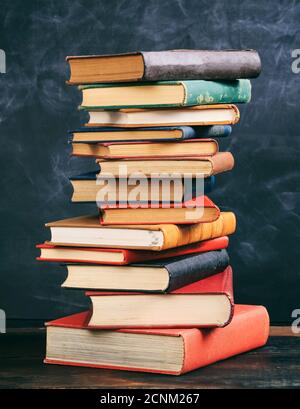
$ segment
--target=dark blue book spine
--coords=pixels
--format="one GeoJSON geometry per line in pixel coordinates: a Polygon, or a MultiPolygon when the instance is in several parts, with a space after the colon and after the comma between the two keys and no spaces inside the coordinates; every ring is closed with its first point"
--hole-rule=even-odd
{"type": "MultiPolygon", "coordinates": [[[[232,127],[228,125],[214,125],[212,126],[201,126],[191,127],[187,126],[171,127],[160,127],[138,128],[131,129],[132,132],[147,130],[148,131],[155,131],[157,132],[161,130],[180,130],[182,134],[181,138],[167,139],[164,138],[152,140],[154,142],[169,142],[176,141],[193,139],[200,138],[206,138],[225,137],[230,135],[232,131],[232,127]]],[[[118,138],[118,133],[129,129],[121,128],[95,127],[83,127],[77,129],[68,131],[69,138],[68,139],[69,143],[73,143],[72,138],[74,133],[79,133],[83,132],[87,133],[100,132],[110,132],[115,133],[116,136],[114,140],[98,140],[102,143],[109,142],[124,142],[124,140],[118,138]]],[[[96,141],[89,141],[81,142],[77,141],[76,143],[99,143],[96,141]]],[[[146,139],[138,138],[136,142],[150,141],[146,139]]]]}
{"type": "Polygon", "coordinates": [[[223,250],[214,250],[202,253],[174,257],[163,260],[154,260],[143,263],[137,263],[131,264],[136,266],[164,268],[169,272],[169,283],[168,288],[163,292],[170,292],[187,285],[224,271],[229,264],[229,256],[226,250],[222,249],[223,250]]]}
{"type": "Polygon", "coordinates": [[[198,192],[197,190],[197,186],[195,181],[194,180],[192,184],[187,182],[184,186],[184,201],[190,200],[198,196],[200,196],[204,193],[206,195],[211,192],[214,188],[216,183],[216,179],[215,175],[210,177],[204,179],[204,192],[198,192]]]}
{"type": "MultiPolygon", "coordinates": [[[[167,139],[164,138],[152,140],[149,141],[156,142],[168,142],[192,139],[197,137],[197,133],[195,129],[191,127],[187,126],[177,126],[175,127],[161,127],[137,128],[131,129],[132,132],[141,131],[154,131],[156,132],[169,130],[170,131],[175,130],[179,130],[182,134],[181,138],[167,139]]],[[[69,143],[72,143],[72,137],[74,133],[89,132],[87,133],[98,132],[113,132],[116,136],[114,140],[110,140],[106,141],[104,140],[98,141],[102,143],[109,142],[124,142],[124,140],[118,138],[118,133],[124,131],[128,131],[128,128],[97,127],[82,127],[74,130],[68,130],[69,139],[68,137],[69,143]]],[[[87,141],[85,142],[73,142],[76,143],[99,143],[96,141],[87,141]]],[[[150,140],[139,138],[135,140],[138,142],[148,141],[150,140]]]]}
{"type": "Polygon", "coordinates": [[[229,125],[215,125],[211,126],[202,126],[194,127],[194,129],[196,136],[194,137],[203,138],[226,137],[230,135],[232,131],[232,127],[229,125]]]}
{"type": "Polygon", "coordinates": [[[169,273],[169,286],[166,292],[170,292],[187,285],[205,278],[223,271],[229,264],[229,257],[227,251],[225,250],[210,251],[189,257],[186,257],[181,260],[174,261],[165,265],[165,267],[169,273]]]}

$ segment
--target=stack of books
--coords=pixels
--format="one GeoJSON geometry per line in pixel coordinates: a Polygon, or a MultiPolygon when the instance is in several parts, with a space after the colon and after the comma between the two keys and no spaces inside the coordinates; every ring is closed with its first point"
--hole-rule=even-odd
{"type": "Polygon", "coordinates": [[[94,157],[99,168],[70,179],[74,190],[72,201],[96,203],[94,214],[47,223],[51,233],[51,240],[39,246],[40,252],[39,260],[65,263],[68,275],[61,287],[85,290],[92,309],[47,323],[47,342],[46,363],[86,366],[174,374],[181,374],[263,345],[267,342],[269,327],[268,313],[263,306],[234,305],[232,269],[227,251],[229,236],[236,231],[235,213],[221,211],[208,195],[215,186],[215,175],[233,169],[234,161],[231,152],[220,152],[216,138],[229,136],[233,126],[240,118],[236,104],[249,102],[251,97],[250,79],[260,74],[260,58],[253,50],[236,51],[175,50],[177,51],[143,52],[119,55],[68,57],[71,73],[69,84],[79,85],[82,96],[81,108],[89,113],[89,123],[71,132],[72,155],[94,157]]]}

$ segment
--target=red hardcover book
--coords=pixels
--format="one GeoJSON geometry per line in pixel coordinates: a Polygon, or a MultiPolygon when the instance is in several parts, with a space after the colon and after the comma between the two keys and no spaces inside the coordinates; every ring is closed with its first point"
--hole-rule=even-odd
{"type": "Polygon", "coordinates": [[[236,305],[233,318],[230,324],[224,328],[206,329],[129,329],[123,329],[115,331],[100,331],[91,329],[88,325],[90,312],[84,312],[63,318],[47,323],[47,351],[44,363],[97,368],[104,368],[121,370],[179,375],[214,363],[265,345],[269,335],[269,318],[266,309],[260,306],[236,305]]]}
{"type": "Polygon", "coordinates": [[[37,260],[44,261],[48,261],[68,263],[90,263],[101,264],[124,265],[141,262],[143,261],[164,259],[196,253],[200,253],[228,248],[229,240],[227,236],[223,236],[218,238],[204,241],[185,246],[178,247],[174,249],[166,250],[160,252],[137,250],[117,249],[76,247],[56,246],[45,244],[40,244],[35,247],[41,250],[41,256],[36,258],[37,260]]]}
{"type": "Polygon", "coordinates": [[[224,271],[180,288],[167,294],[161,294],[130,292],[106,292],[91,291],[85,292],[92,302],[92,314],[88,325],[100,329],[135,328],[180,328],[203,327],[223,327],[229,324],[232,317],[234,308],[232,270],[229,265],[224,271]]]}
{"type": "Polygon", "coordinates": [[[188,224],[212,222],[218,219],[220,215],[220,209],[206,196],[201,196],[182,203],[157,203],[153,204],[149,203],[137,203],[136,206],[128,207],[128,203],[124,204],[107,204],[102,206],[99,210],[101,225],[112,225],[167,224],[188,224]]]}

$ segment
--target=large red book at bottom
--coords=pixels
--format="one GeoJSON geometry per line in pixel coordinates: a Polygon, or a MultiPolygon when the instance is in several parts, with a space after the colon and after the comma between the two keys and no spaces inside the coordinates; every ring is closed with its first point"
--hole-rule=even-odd
{"type": "Polygon", "coordinates": [[[269,317],[266,309],[261,306],[236,305],[233,319],[227,327],[211,329],[132,329],[109,331],[91,329],[88,325],[90,312],[84,312],[53,321],[47,323],[47,349],[45,363],[53,364],[91,367],[179,375],[233,356],[265,345],[269,335],[269,317]]]}

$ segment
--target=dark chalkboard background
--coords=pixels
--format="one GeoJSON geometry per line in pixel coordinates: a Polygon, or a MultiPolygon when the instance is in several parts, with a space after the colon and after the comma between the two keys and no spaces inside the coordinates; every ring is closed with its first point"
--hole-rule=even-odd
{"type": "Polygon", "coordinates": [[[236,212],[238,219],[238,231],[231,240],[230,253],[235,275],[236,301],[242,303],[264,304],[269,310],[273,323],[290,322],[292,309],[300,308],[299,229],[299,142],[300,132],[299,109],[300,75],[293,74],[291,51],[300,47],[300,1],[265,1],[137,0],[43,1],[1,0],[0,48],[5,50],[7,59],[7,73],[0,75],[1,196],[1,245],[0,306],[12,320],[47,319],[78,311],[87,303],[80,292],[61,290],[59,286],[64,277],[64,270],[59,266],[35,262],[35,244],[48,238],[48,233],[43,226],[45,222],[90,211],[93,207],[70,204],[71,188],[67,178],[72,174],[93,169],[93,161],[69,157],[66,130],[78,126],[85,118],[76,109],[81,99],[76,89],[65,85],[68,73],[65,55],[113,53],[137,50],[156,50],[178,48],[199,48],[228,49],[253,48],[259,51],[262,59],[263,73],[253,84],[253,98],[250,104],[241,108],[242,117],[231,138],[221,143],[222,148],[232,151],[236,159],[236,166],[233,172],[218,177],[217,188],[212,197],[219,205],[236,212]]]}

